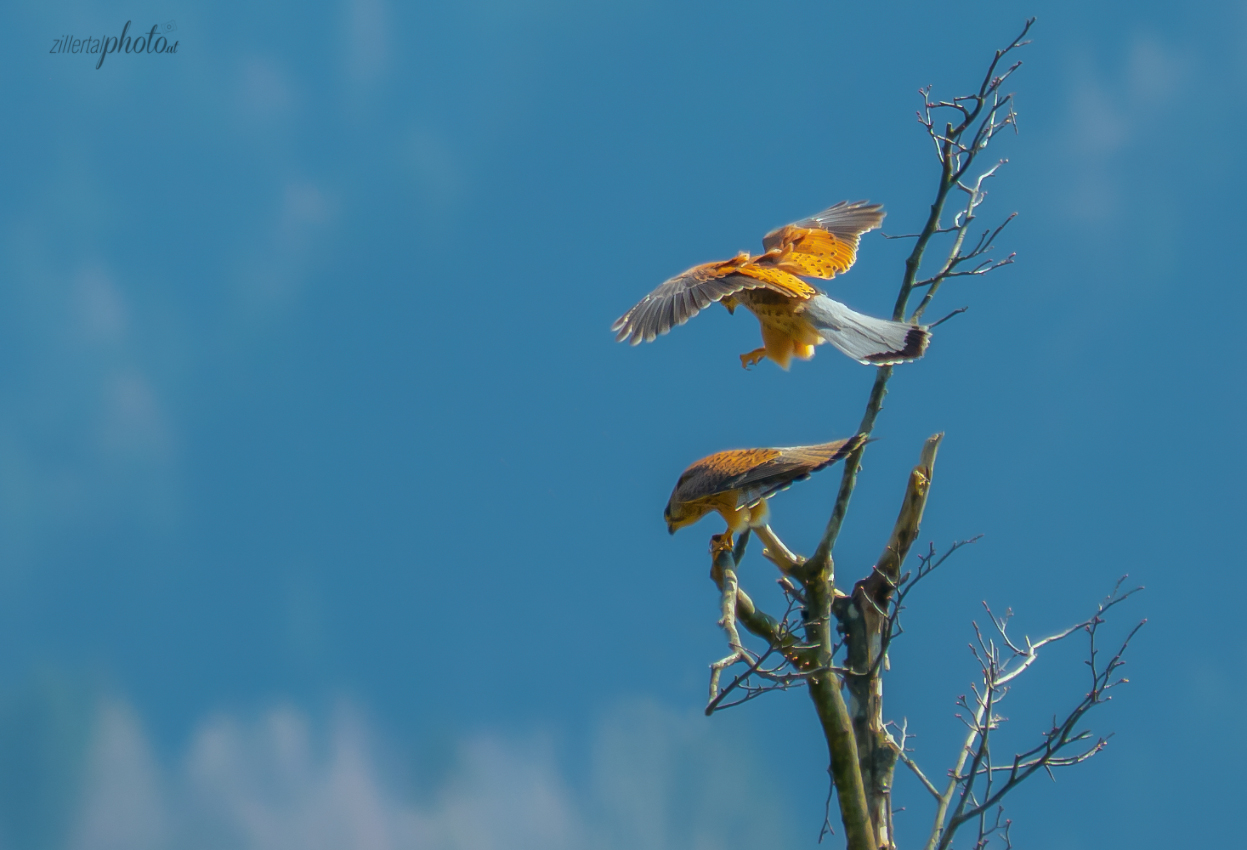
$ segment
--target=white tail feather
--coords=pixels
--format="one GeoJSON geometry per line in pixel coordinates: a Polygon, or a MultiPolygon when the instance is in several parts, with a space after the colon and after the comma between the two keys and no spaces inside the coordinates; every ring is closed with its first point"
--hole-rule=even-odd
{"type": "Polygon", "coordinates": [[[840,303],[820,294],[806,302],[802,315],[816,328],[823,339],[850,357],[864,364],[887,365],[918,359],[925,351],[931,334],[927,329],[916,325],[871,317],[857,312],[840,303]]]}

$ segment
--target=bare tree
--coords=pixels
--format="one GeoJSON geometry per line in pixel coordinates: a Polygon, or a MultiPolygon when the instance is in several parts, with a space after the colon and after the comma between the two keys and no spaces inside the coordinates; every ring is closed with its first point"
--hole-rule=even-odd
{"type": "MultiPolygon", "coordinates": [[[[999,618],[987,610],[992,625],[986,634],[975,625],[973,650],[982,674],[970,697],[960,698],[967,735],[940,789],[907,750],[907,727],[885,722],[882,685],[892,639],[900,634],[900,614],[913,587],[971,539],[953,544],[940,556],[932,546],[912,574],[900,572],[919,533],[942,433],[928,438],[911,473],[892,534],[869,573],[845,593],[837,581],[832,552],[849,507],[866,443],[847,457],[838,493],[820,542],[811,558],[795,555],[767,529],[763,554],[779,567],[788,609],[778,618],[759,610],[735,574],[751,534],[743,531],[732,550],[716,553],[711,574],[721,593],[721,625],[727,634],[730,654],[712,664],[707,715],[772,691],[806,687],[820,721],[828,747],[830,773],[848,848],[852,850],[879,850],[896,847],[892,821],[892,786],[898,761],[910,768],[934,799],[935,809],[927,850],[948,849],[961,826],[973,825],[976,849],[995,839],[1009,847],[1009,821],[1002,816],[1001,800],[1030,776],[1081,763],[1103,749],[1107,740],[1079,726],[1089,711],[1109,698],[1108,692],[1119,683],[1123,653],[1142,622],[1129,631],[1106,662],[1096,642],[1105,614],[1135,592],[1121,592],[1121,581],[1088,619],[1040,640],[1016,640],[1008,634],[1008,617],[999,618]],[[993,753],[994,731],[1004,722],[997,710],[1012,681],[1033,665],[1042,648],[1081,633],[1089,637],[1090,690],[1029,749],[1003,759],[993,753]],[[761,650],[749,649],[741,639],[740,627],[764,641],[761,650]],[[724,672],[738,670],[725,684],[724,672]]],[[[921,232],[903,237],[916,240],[906,263],[892,319],[918,322],[945,283],[961,277],[984,275],[1013,262],[1013,254],[993,260],[994,243],[1014,216],[981,229],[977,214],[986,197],[985,185],[1006,161],[980,162],[1000,132],[1017,127],[1012,95],[1003,87],[1022,63],[1014,60],[1034,22],[1031,18],[1010,45],[996,51],[976,92],[939,101],[924,87],[918,119],[931,141],[940,168],[935,197],[921,232]],[[929,277],[921,276],[928,251],[947,243],[929,277]],[[916,307],[910,308],[911,297],[922,291],[916,307]]],[[[873,432],[893,367],[879,367],[858,432],[873,432]]]]}

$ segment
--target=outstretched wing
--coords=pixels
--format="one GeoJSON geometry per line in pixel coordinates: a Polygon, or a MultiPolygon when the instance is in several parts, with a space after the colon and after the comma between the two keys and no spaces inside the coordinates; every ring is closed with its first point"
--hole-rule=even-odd
{"type": "Polygon", "coordinates": [[[877,228],[885,217],[882,205],[860,201],[856,202],[841,202],[815,215],[772,231],[762,240],[767,252],[758,261],[795,274],[822,279],[829,279],[847,270],[854,264],[861,234],[877,228]]]}
{"type": "Polygon", "coordinates": [[[648,342],[682,324],[706,307],[745,289],[766,288],[789,297],[807,300],[818,294],[818,290],[786,271],[778,268],[754,266],[745,256],[732,260],[699,265],[663,283],[612,325],[617,341],[627,340],[634,345],[644,341],[648,342]]]}
{"type": "Polygon", "coordinates": [[[678,481],[673,499],[682,502],[689,502],[737,490],[737,506],[752,505],[848,455],[866,440],[865,435],[857,435],[852,438],[813,446],[770,449],[749,449],[720,452],[702,459],[688,468],[678,481]]]}

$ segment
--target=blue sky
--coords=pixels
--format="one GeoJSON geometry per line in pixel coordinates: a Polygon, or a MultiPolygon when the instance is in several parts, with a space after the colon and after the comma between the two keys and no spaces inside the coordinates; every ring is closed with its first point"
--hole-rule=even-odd
{"type": "MultiPolygon", "coordinates": [[[[928,434],[946,431],[922,544],[986,535],[916,593],[888,683],[889,715],[908,718],[921,764],[940,774],[956,753],[955,702],[975,673],[966,645],[984,599],[1035,637],[1085,617],[1122,573],[1148,588],[1113,623],[1151,620],[1131,649],[1128,685],[1091,722],[1115,739],[1091,764],[1023,789],[1008,805],[1019,847],[1227,845],[1238,832],[1230,802],[1247,739],[1232,721],[1246,696],[1247,642],[1219,601],[1241,599],[1243,352],[1234,327],[1247,306],[1239,263],[1247,10],[1241,3],[1190,4],[962,3],[950,12],[925,4],[428,4],[357,0],[341,4],[27,4],[5,7],[0,96],[0,574],[0,847],[634,847],[815,846],[825,790],[820,738],[804,695],[777,696],[704,720],[706,665],[723,653],[705,555],[711,522],[669,538],[660,514],[677,474],[692,460],[725,447],[821,442],[853,432],[873,374],[828,349],[785,374],[767,362],[745,373],[735,356],[758,345],[756,322],[715,309],[649,346],[615,345],[609,324],[657,283],[693,264],[757,248],[766,231],[847,198],[884,202],[892,234],[918,229],[934,191],[935,161],[914,113],[919,85],[950,96],[977,85],[989,53],[1039,16],[1015,84],[1021,133],[1003,137],[984,220],[1020,213],[998,244],[1018,262],[987,278],[946,286],[931,313],[971,307],[939,330],[924,361],[898,369],[836,557],[842,574],[861,575],[884,544],[905,478],[928,434]],[[116,35],[128,19],[138,31],[175,20],[176,56],[49,56],[58,36],[116,35]],[[1195,783],[1177,745],[1198,738],[1216,742],[1195,783]]],[[[1077,646],[1044,659],[1012,694],[1006,744],[1023,744],[1085,688],[1077,646]]],[[[871,233],[852,272],[829,291],[866,313],[891,309],[907,246],[871,233]]],[[[829,472],[775,499],[774,526],[797,551],[813,549],[839,479],[829,472]]],[[[929,816],[920,788],[900,777],[902,846],[915,844],[929,816]]],[[[744,585],[773,603],[769,566],[752,559],[744,585]]]]}

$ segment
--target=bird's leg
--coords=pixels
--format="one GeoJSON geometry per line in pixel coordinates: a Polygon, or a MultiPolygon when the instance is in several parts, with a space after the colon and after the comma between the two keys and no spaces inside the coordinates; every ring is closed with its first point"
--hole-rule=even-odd
{"type": "Polygon", "coordinates": [[[742,368],[747,369],[765,359],[767,355],[765,347],[761,347],[750,352],[739,355],[742,363],[742,368]]]}
{"type": "Polygon", "coordinates": [[[804,559],[792,553],[782,542],[768,524],[769,514],[769,505],[765,499],[748,508],[748,525],[758,536],[764,545],[763,554],[786,574],[799,565],[804,563],[804,559]]]}
{"type": "Polygon", "coordinates": [[[796,567],[804,563],[804,558],[791,552],[766,523],[751,526],[754,532],[764,544],[763,555],[770,560],[785,574],[789,573],[796,567]]]}
{"type": "Polygon", "coordinates": [[[730,528],[722,534],[713,535],[710,542],[710,552],[713,558],[717,558],[719,554],[725,551],[729,552],[733,550],[734,546],[732,530],[730,528]]]}

